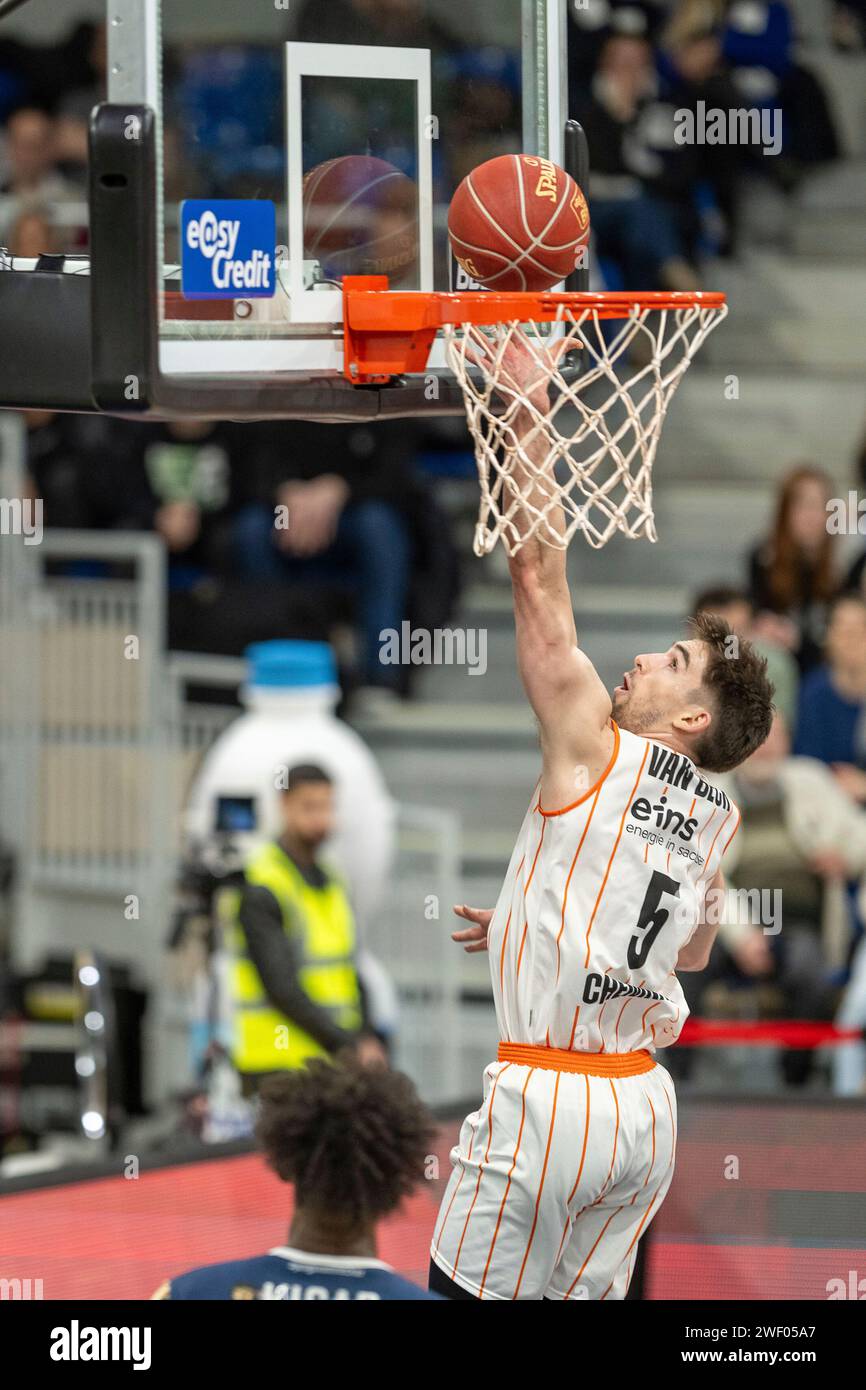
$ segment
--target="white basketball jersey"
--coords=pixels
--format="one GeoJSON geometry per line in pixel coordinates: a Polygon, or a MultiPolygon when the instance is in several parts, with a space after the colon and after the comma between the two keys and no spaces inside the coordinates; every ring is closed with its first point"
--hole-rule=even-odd
{"type": "Polygon", "coordinates": [[[674,971],[678,953],[697,928],[706,891],[739,824],[740,814],[724,792],[712,785],[685,755],[613,726],[615,741],[611,760],[599,783],[564,809],[542,809],[537,786],[513,853],[487,936],[500,1039],[579,1051],[620,1052],[671,1045],[689,1012],[674,971]]]}

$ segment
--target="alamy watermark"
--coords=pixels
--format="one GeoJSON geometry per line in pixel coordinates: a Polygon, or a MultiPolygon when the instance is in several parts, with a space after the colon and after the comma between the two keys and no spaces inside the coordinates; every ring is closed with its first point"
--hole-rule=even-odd
{"type": "Polygon", "coordinates": [[[708,108],[705,101],[699,100],[695,109],[681,108],[674,112],[674,139],[678,145],[739,145],[760,146],[765,156],[777,156],[782,150],[782,111],[778,108],[708,108]]]}
{"type": "Polygon", "coordinates": [[[382,665],[444,665],[467,666],[470,675],[484,675],[487,670],[487,633],[485,629],[413,629],[408,620],[402,623],[399,631],[393,628],[382,630],[379,635],[380,645],[379,660],[382,665]]]}
{"type": "Polygon", "coordinates": [[[827,503],[827,517],[826,530],[831,535],[866,535],[866,496],[861,498],[856,490],[850,489],[846,498],[830,498],[827,503]]]}
{"type": "Polygon", "coordinates": [[[44,1299],[43,1279],[0,1277],[0,1301],[19,1301],[40,1300],[44,1299]]]}
{"type": "MultiPolygon", "coordinates": [[[[782,928],[782,891],[778,889],[711,889],[704,895],[703,920],[707,925],[718,926],[723,924],[760,927],[765,935],[778,935],[782,928]]],[[[674,917],[681,925],[688,925],[691,920],[691,909],[687,903],[678,901],[674,909],[674,917]]]]}
{"type": "Polygon", "coordinates": [[[39,545],[43,538],[43,499],[0,498],[0,536],[15,535],[23,536],[25,545],[39,545]]]}

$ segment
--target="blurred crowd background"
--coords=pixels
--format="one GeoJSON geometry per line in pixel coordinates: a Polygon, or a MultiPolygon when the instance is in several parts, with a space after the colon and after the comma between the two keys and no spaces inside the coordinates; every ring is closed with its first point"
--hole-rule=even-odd
{"type": "MultiPolygon", "coordinates": [[[[206,423],[145,424],[43,412],[26,416],[28,488],[43,501],[46,527],[155,532],[164,542],[169,572],[169,643],[174,650],[235,654],[264,637],[305,637],[331,640],[339,657],[349,714],[386,719],[398,702],[416,697],[413,668],[379,663],[379,634],[385,628],[433,628],[466,620],[461,591],[476,578],[456,497],[472,492],[473,460],[463,424],[436,430],[422,421],[366,426],[206,423]],[[274,525],[280,504],[291,510],[290,529],[274,525]]],[[[844,460],[807,457],[783,418],[776,429],[770,525],[751,526],[747,507],[727,542],[728,563],[683,600],[684,616],[700,609],[721,612],[765,649],[777,687],[778,716],[771,741],[729,780],[744,816],[732,886],[782,890],[787,928],[777,936],[743,922],[723,932],[707,974],[687,977],[695,1012],[866,1022],[866,957],[861,949],[866,872],[866,535],[834,535],[827,505],[851,488],[866,497],[866,441],[844,460]]],[[[583,121],[590,140],[594,274],[610,289],[715,288],[723,263],[736,263],[755,236],[744,209],[758,183],[782,230],[808,180],[848,158],[833,91],[798,33],[799,6],[694,0],[639,3],[569,5],[569,95],[571,114],[583,121]],[[670,112],[699,104],[726,109],[748,105],[782,112],[782,152],[771,158],[748,146],[681,146],[672,138],[670,112]]],[[[0,243],[18,258],[86,251],[87,119],[106,87],[104,27],[83,22],[50,47],[0,35],[0,243]]],[[[434,173],[444,197],[480,158],[519,149],[519,54],[465,44],[444,19],[437,30],[434,105],[444,123],[434,173]]],[[[180,61],[170,75],[174,122],[198,122],[208,192],[219,192],[256,149],[255,188],[280,180],[268,130],[246,131],[231,153],[210,125],[204,96],[214,76],[202,57],[180,61]]],[[[429,21],[413,0],[308,0],[293,15],[294,34],[305,40],[426,44],[429,21]]],[[[820,32],[810,42],[839,62],[858,64],[866,43],[864,0],[822,5],[820,32]]],[[[250,50],[232,77],[237,89],[281,79],[270,58],[250,50]]],[[[786,1082],[802,1086],[811,1077],[812,1055],[785,1053],[781,1063],[786,1082]]],[[[190,196],[198,192],[203,170],[171,165],[170,178],[190,196]]],[[[339,151],[339,126],[330,122],[321,141],[318,159],[339,151]]],[[[857,1072],[836,1078],[839,1090],[859,1091],[864,1078],[857,1072]]],[[[591,566],[580,556],[581,580],[592,580],[591,566]]],[[[659,550],[678,542],[663,530],[659,550]]]]}

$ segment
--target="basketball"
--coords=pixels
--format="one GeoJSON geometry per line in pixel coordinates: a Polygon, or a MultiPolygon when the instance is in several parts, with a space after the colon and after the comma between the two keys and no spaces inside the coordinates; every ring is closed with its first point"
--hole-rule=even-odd
{"type": "Polygon", "coordinates": [[[547,289],[571,275],[589,238],[589,212],[583,193],[568,173],[549,161],[523,154],[499,156],[477,167],[461,183],[451,203],[448,222],[452,250],[459,264],[480,286],[506,291],[535,291],[547,289]]]}
{"type": "Polygon", "coordinates": [[[417,192],[415,183],[389,162],[369,155],[350,155],[325,161],[311,170],[303,180],[304,257],[319,262],[325,278],[337,279],[347,275],[388,275],[393,287],[412,284],[418,259],[417,192]]]}

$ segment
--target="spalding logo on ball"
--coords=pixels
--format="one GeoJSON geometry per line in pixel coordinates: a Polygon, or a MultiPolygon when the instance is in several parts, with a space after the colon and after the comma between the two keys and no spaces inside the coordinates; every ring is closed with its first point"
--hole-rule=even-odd
{"type": "Polygon", "coordinates": [[[588,206],[582,192],[569,174],[548,160],[522,154],[499,156],[475,168],[460,184],[451,203],[448,224],[452,250],[462,268],[483,287],[505,291],[542,291],[566,279],[582,261],[590,231],[588,206]]]}

